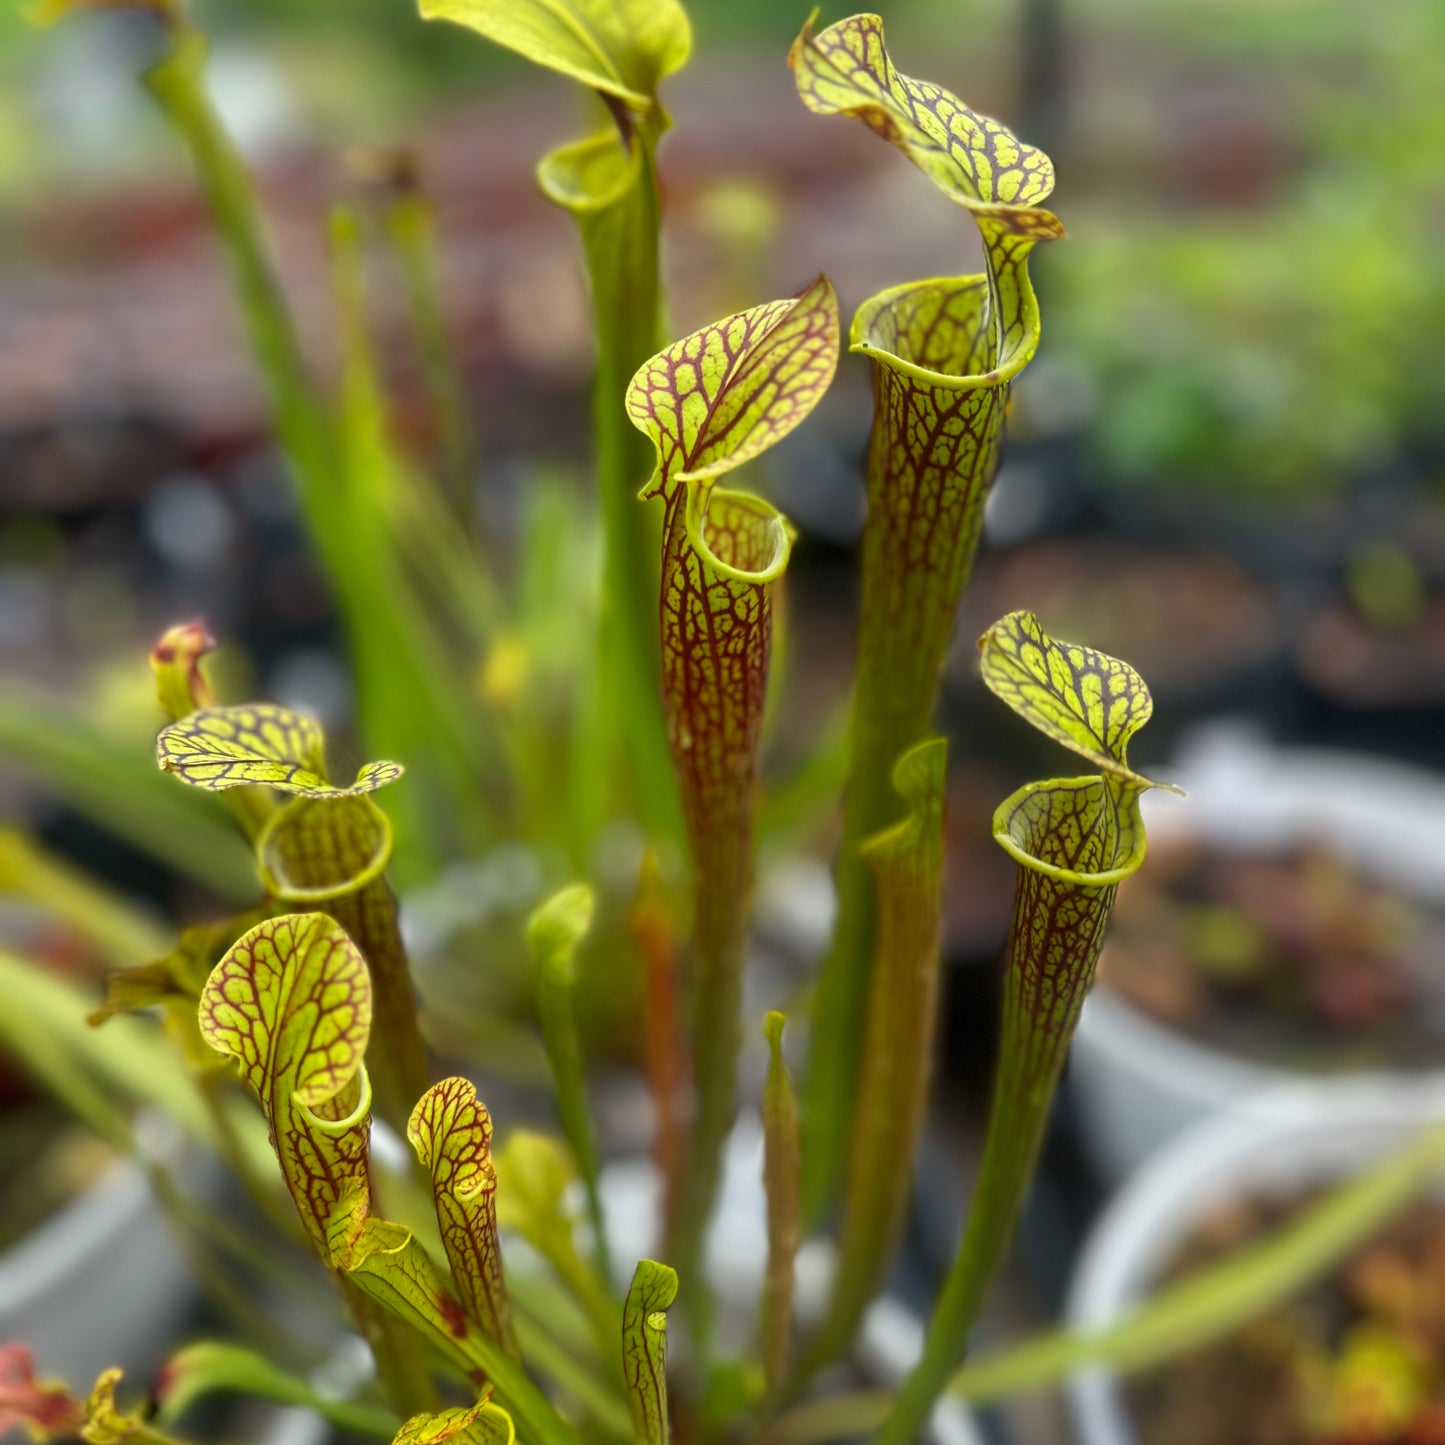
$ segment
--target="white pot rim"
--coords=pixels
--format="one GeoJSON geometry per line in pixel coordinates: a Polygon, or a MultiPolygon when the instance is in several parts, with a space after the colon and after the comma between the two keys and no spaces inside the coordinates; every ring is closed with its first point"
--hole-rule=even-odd
{"type": "MultiPolygon", "coordinates": [[[[1075,1272],[1066,1307],[1067,1324],[1074,1330],[1098,1330],[1114,1322],[1141,1298],[1187,1234],[1210,1210],[1249,1189],[1302,1187],[1343,1177],[1420,1129],[1445,1118],[1445,1086],[1427,1089],[1390,1078],[1363,1078],[1290,1086],[1242,1101],[1180,1136],[1142,1167],[1112,1199],[1090,1233],[1075,1272]]],[[[1068,1385],[1070,1403],[1083,1445],[1132,1445],[1135,1439],[1116,1378],[1100,1366],[1081,1371],[1068,1385]]]]}
{"type": "MultiPolygon", "coordinates": [[[[1331,846],[1357,865],[1432,903],[1445,904],[1445,780],[1425,770],[1368,755],[1335,750],[1274,747],[1247,730],[1220,725],[1185,752],[1179,771],[1189,798],[1153,792],[1143,800],[1151,841],[1158,842],[1194,835],[1223,847],[1279,848],[1306,839],[1331,846]]],[[[1299,1072],[1225,1052],[1161,1024],[1106,985],[1091,992],[1078,1025],[1084,1046],[1107,1056],[1116,1068],[1135,1076],[1141,1088],[1164,1084],[1170,1092],[1210,1098],[1250,1095],[1300,1079],[1299,1072]]],[[[1445,1070],[1382,1070],[1378,1076],[1445,1082],[1445,1070]]]]}

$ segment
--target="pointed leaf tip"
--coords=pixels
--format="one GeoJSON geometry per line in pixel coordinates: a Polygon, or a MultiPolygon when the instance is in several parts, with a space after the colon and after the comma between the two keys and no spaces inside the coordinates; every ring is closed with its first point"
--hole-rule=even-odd
{"type": "Polygon", "coordinates": [[[527,944],[539,966],[550,976],[570,984],[574,954],[579,944],[590,929],[595,908],[595,894],[587,884],[577,883],[563,888],[538,907],[529,920],[527,927],[527,944]]]}
{"type": "Polygon", "coordinates": [[[786,1016],[778,1010],[770,1010],[765,1017],[763,1025],[763,1034],[775,1056],[780,1052],[783,1035],[786,1025],[786,1016]]]}
{"type": "Polygon", "coordinates": [[[201,708],[161,731],[156,744],[158,766],[191,785],[217,792],[242,785],[265,785],[286,792],[313,797],[353,796],[371,792],[398,779],[405,769],[395,762],[371,762],[362,767],[351,787],[337,788],[326,782],[324,759],[324,736],[318,722],[304,714],[269,703],[238,706],[201,708]]]}

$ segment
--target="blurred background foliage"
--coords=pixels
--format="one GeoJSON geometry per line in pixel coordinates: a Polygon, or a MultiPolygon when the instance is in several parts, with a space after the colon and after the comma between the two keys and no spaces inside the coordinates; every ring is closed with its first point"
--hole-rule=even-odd
{"type": "MultiPolygon", "coordinates": [[[[1445,9],[1435,0],[1391,0],[1388,22],[1357,0],[886,0],[881,4],[894,53],[1048,148],[1058,164],[1057,208],[1071,234],[1038,258],[1045,344],[1021,385],[977,590],[981,621],[1022,604],[1142,666],[1167,717],[1173,677],[1193,673],[1184,711],[1239,697],[1240,671],[1292,653],[1312,687],[1439,704],[1428,647],[1445,579],[1445,422],[1437,351],[1444,324],[1445,9]],[[1112,528],[1154,547],[1157,556],[1009,551],[1112,528]],[[1181,572],[1176,557],[1207,532],[1219,556],[1181,572]],[[1399,660],[1375,647],[1402,638],[1399,660]]],[[[39,30],[13,5],[0,12],[0,585],[0,659],[17,681],[0,710],[0,741],[70,799],[136,756],[156,720],[139,654],[167,622],[202,613],[223,641],[226,696],[264,695],[311,707],[361,752],[333,597],[276,458],[231,302],[184,156],[135,78],[150,58],[146,28],[111,15],[39,30]]],[[[197,0],[215,44],[212,86],[257,176],[308,354],[330,375],[339,361],[325,254],[327,206],[357,193],[355,147],[414,146],[437,211],[441,292],[478,436],[478,528],[506,585],[522,594],[521,626],[467,659],[461,685],[520,734],[560,729],[580,658],[591,541],[573,505],[588,487],[590,342],[577,254],[565,219],[537,196],[530,171],[547,147],[577,132],[577,99],[568,87],[449,26],[421,24],[408,0],[197,0]]],[[[671,319],[676,332],[830,270],[847,311],[877,286],[973,265],[951,208],[866,136],[814,122],[799,110],[783,60],[807,8],[764,0],[693,0],[694,60],[666,86],[677,129],[662,151],[671,319]]],[[[806,656],[786,659],[788,705],[775,708],[774,762],[806,756],[847,691],[849,596],[868,410],[866,367],[846,360],[832,397],[759,477],[803,532],[788,605],[806,656]]],[[[370,300],[403,445],[427,450],[412,342],[372,236],[370,300]]],[[[215,819],[160,777],[135,777],[127,817],[169,807],[172,864],[215,819]]],[[[778,816],[816,820],[831,777],[822,770],[811,797],[776,794],[788,768],[769,765],[778,816]]],[[[536,816],[561,817],[554,772],[543,751],[522,787],[536,816]]],[[[1247,706],[1268,716],[1279,692],[1253,674],[1247,706]]],[[[121,806],[98,792],[89,827],[121,806]]]]}

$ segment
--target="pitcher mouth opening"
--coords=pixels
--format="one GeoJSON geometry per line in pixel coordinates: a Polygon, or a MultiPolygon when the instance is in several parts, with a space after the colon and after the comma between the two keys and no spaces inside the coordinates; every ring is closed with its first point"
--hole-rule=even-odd
{"type": "Polygon", "coordinates": [[[1021,865],[1037,873],[1083,888],[1101,889],[1113,886],[1137,871],[1145,857],[1147,842],[1138,803],[1142,789],[1119,778],[1096,775],[1026,784],[1002,802],[994,814],[994,839],[1021,865]]]}
{"type": "Polygon", "coordinates": [[[791,533],[785,518],[767,501],[752,494],[715,486],[708,481],[689,481],[686,503],[686,522],[689,542],[718,574],[734,581],[761,585],[777,579],[786,568],[791,548],[791,533]]]}
{"type": "Polygon", "coordinates": [[[850,331],[850,352],[874,358],[887,367],[933,387],[950,390],[978,389],[1002,386],[1021,369],[1027,358],[1008,368],[988,367],[989,319],[988,275],[981,272],[955,277],[932,278],[891,287],[865,300],[855,315],[850,331]],[[921,325],[921,339],[911,333],[921,325]]]}

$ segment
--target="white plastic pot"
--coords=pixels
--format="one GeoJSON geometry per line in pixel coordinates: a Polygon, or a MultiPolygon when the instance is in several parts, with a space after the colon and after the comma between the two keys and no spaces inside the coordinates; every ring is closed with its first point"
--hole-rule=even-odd
{"type": "MultiPolygon", "coordinates": [[[[1366,1080],[1291,1086],[1277,1092],[1256,1112],[1235,1111],[1200,1124],[1157,1155],[1117,1193],[1090,1234],[1076,1270],[1066,1309],[1071,1328],[1090,1331],[1106,1328],[1145,1296],[1197,1224],[1216,1208],[1247,1194],[1301,1192],[1351,1176],[1423,1127],[1445,1117],[1441,1103],[1398,1081],[1366,1080]]],[[[1101,1368],[1083,1372],[1070,1383],[1069,1398],[1080,1445],[1135,1445],[1136,1437],[1117,1378],[1101,1368]]]]}
{"type": "MultiPolygon", "coordinates": [[[[0,1256],[0,1342],[18,1341],[32,1348],[39,1378],[60,1378],[83,1394],[103,1369],[118,1364],[134,1378],[147,1374],[162,1362],[197,1300],[199,1291],[140,1165],[130,1160],[117,1160],[86,1188],[0,1256]]],[[[169,1168],[178,1165],[185,1154],[175,1130],[158,1118],[147,1118],[137,1133],[153,1157],[169,1168]]],[[[185,1165],[190,1174],[210,1163],[190,1157],[185,1165]]]]}
{"type": "MultiPolygon", "coordinates": [[[[1145,797],[1145,814],[1151,842],[1192,834],[1221,849],[1281,850],[1306,841],[1326,844],[1366,872],[1387,880],[1426,902],[1445,903],[1445,781],[1433,774],[1380,759],[1334,751],[1275,748],[1247,729],[1229,724],[1202,732],[1177,769],[1160,773],[1183,784],[1188,798],[1153,792],[1145,797]]],[[[1281,1085],[1302,1080],[1297,1072],[1231,1056],[1155,1022],[1105,986],[1094,991],[1085,1005],[1071,1055],[1069,1082],[1092,1155],[1104,1176],[1118,1181],[1194,1123],[1229,1108],[1260,1112],[1281,1085]]],[[[1369,1076],[1409,1078],[1412,1088],[1445,1102],[1445,1071],[1424,1073],[1369,1076]]]]}

